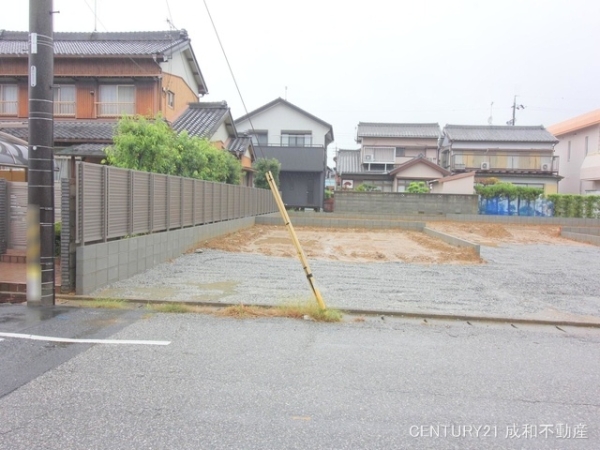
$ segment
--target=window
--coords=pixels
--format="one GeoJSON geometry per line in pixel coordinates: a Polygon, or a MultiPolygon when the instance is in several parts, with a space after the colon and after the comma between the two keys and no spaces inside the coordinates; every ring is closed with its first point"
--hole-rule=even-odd
{"type": "Polygon", "coordinates": [[[312,136],[310,132],[296,133],[290,133],[282,132],[281,137],[281,146],[307,147],[312,145],[312,136]]]}
{"type": "Polygon", "coordinates": [[[76,90],[74,85],[59,85],[54,87],[54,114],[57,116],[75,116],[76,90]]]}
{"type": "Polygon", "coordinates": [[[570,161],[571,159],[571,141],[568,141],[568,148],[567,161],[570,161]]]}
{"type": "Polygon", "coordinates": [[[397,147],[396,146],[395,155],[397,157],[404,157],[405,155],[405,148],[397,147]]]}
{"type": "Polygon", "coordinates": [[[370,163],[391,164],[395,164],[394,156],[396,151],[396,147],[363,147],[363,163],[370,163]]]}
{"type": "Polygon", "coordinates": [[[171,91],[167,91],[167,104],[170,108],[174,108],[175,96],[175,94],[171,91]]]}
{"type": "Polygon", "coordinates": [[[124,114],[134,114],[135,110],[135,87],[132,85],[100,85],[99,88],[98,111],[98,116],[118,116],[124,114]]]}
{"type": "Polygon", "coordinates": [[[18,89],[17,85],[10,85],[0,85],[0,115],[17,115],[18,103],[18,89]]]}
{"type": "Polygon", "coordinates": [[[255,131],[254,133],[250,132],[252,140],[253,145],[260,145],[264,146],[268,145],[268,132],[266,131],[255,131]]]}
{"type": "Polygon", "coordinates": [[[584,152],[585,156],[589,155],[588,154],[589,146],[589,137],[587,136],[585,137],[584,152]]]}

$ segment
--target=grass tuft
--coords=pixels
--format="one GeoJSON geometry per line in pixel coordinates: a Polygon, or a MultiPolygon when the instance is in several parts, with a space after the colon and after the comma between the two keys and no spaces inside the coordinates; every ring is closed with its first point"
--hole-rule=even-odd
{"type": "Polygon", "coordinates": [[[85,303],[84,306],[93,308],[116,309],[124,309],[128,307],[127,303],[119,299],[102,298],[100,299],[95,299],[85,303]]]}
{"type": "Polygon", "coordinates": [[[163,304],[159,304],[151,305],[150,308],[155,311],[165,313],[184,313],[195,312],[193,305],[187,305],[179,303],[165,303],[163,304]]]}
{"type": "Polygon", "coordinates": [[[287,304],[271,307],[265,307],[241,304],[224,308],[215,314],[222,316],[240,318],[275,317],[282,317],[300,319],[308,319],[320,322],[338,322],[342,320],[342,315],[340,311],[333,309],[321,309],[318,305],[310,302],[305,303],[287,304]]]}

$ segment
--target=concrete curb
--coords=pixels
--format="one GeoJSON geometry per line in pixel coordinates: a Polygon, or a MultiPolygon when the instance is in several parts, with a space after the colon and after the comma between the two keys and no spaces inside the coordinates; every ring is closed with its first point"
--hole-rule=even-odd
{"type": "Polygon", "coordinates": [[[446,234],[426,227],[424,227],[423,231],[425,234],[435,238],[437,238],[453,246],[470,248],[474,249],[477,255],[480,256],[480,245],[475,243],[446,234]]]}
{"type": "Polygon", "coordinates": [[[600,236],[590,234],[586,234],[577,232],[569,231],[562,230],[560,234],[563,237],[577,241],[587,243],[594,245],[600,246],[600,236]]]}
{"type": "MultiPolygon", "coordinates": [[[[390,317],[424,319],[450,320],[505,324],[537,325],[556,326],[565,326],[585,328],[595,328],[600,329],[600,317],[597,322],[592,322],[568,320],[557,320],[526,318],[514,318],[508,317],[437,313],[424,311],[420,312],[402,311],[377,310],[371,309],[367,310],[350,308],[334,308],[345,314],[352,315],[386,316],[390,317]]],[[[115,298],[110,300],[139,304],[170,304],[174,303],[195,306],[218,307],[224,308],[231,306],[237,306],[241,303],[195,301],[187,301],[177,302],[162,300],[147,299],[123,298],[115,298]]],[[[98,299],[94,297],[75,295],[56,295],[56,299],[76,301],[93,301],[98,299]]],[[[265,307],[265,308],[277,306],[272,304],[248,304],[247,306],[265,307]]]]}

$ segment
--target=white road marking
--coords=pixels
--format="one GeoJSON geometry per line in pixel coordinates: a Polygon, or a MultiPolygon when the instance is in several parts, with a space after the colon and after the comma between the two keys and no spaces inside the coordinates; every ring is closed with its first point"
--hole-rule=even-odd
{"type": "Polygon", "coordinates": [[[154,345],[165,346],[170,344],[170,341],[137,340],[123,340],[101,339],[81,339],[65,338],[44,336],[15,333],[8,333],[0,332],[0,336],[8,338],[13,338],[35,340],[52,342],[71,343],[81,343],[104,344],[148,345],[154,345]]]}

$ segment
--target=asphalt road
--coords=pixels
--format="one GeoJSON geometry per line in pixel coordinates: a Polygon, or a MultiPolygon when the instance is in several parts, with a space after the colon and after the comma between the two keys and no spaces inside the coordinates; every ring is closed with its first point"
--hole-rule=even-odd
{"type": "MultiPolygon", "coordinates": [[[[25,376],[17,389],[1,384],[0,405],[0,449],[365,449],[428,448],[485,449],[489,448],[600,449],[600,331],[591,329],[489,325],[452,322],[368,318],[363,322],[328,324],[282,319],[240,320],[188,314],[182,315],[73,309],[43,320],[0,321],[0,332],[15,331],[71,337],[91,336],[118,339],[155,339],[172,341],[169,346],[63,344],[65,354],[43,342],[6,338],[0,342],[0,380],[20,376],[30,358],[50,360],[44,373],[25,376]]],[[[0,306],[0,318],[9,310],[0,306]]],[[[11,315],[24,306],[14,306],[11,315]]]]}

